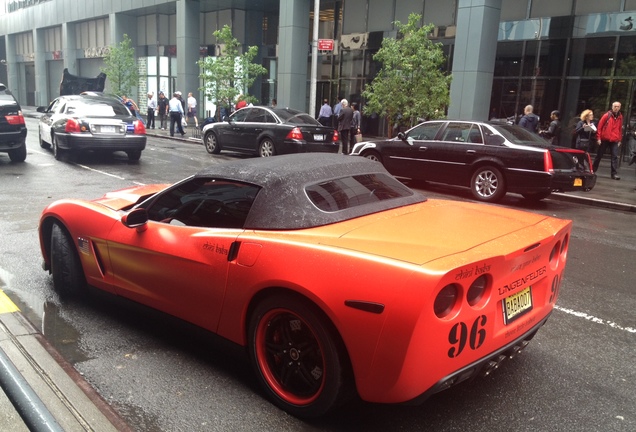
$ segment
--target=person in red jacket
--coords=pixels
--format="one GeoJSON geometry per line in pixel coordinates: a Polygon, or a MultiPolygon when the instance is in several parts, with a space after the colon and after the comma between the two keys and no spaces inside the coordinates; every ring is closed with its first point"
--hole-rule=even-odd
{"type": "Polygon", "coordinates": [[[601,118],[598,125],[598,143],[600,146],[597,150],[596,156],[593,165],[593,170],[597,172],[601,159],[609,146],[611,153],[611,179],[620,180],[617,170],[618,162],[618,154],[622,139],[623,116],[620,112],[621,106],[621,102],[613,102],[611,110],[604,114],[601,118]]]}

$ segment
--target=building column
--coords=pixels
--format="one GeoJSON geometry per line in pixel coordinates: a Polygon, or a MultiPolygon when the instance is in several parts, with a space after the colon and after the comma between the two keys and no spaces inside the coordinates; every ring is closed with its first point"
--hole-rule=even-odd
{"type": "Polygon", "coordinates": [[[46,57],[45,46],[45,32],[41,29],[33,29],[34,51],[35,86],[35,106],[46,106],[48,103],[48,86],[46,57]]]}
{"type": "Polygon", "coordinates": [[[279,106],[284,106],[303,111],[307,111],[307,66],[309,47],[310,1],[286,0],[280,0],[278,50],[277,101],[279,106]]]}
{"type": "Polygon", "coordinates": [[[7,82],[5,83],[8,88],[21,103],[26,103],[26,95],[22,96],[18,91],[19,85],[18,63],[16,61],[16,55],[15,34],[7,34],[5,37],[6,54],[5,63],[7,78],[7,82]]]}
{"type": "Polygon", "coordinates": [[[71,23],[62,23],[62,47],[64,68],[68,69],[69,73],[76,75],[78,74],[77,67],[78,55],[77,50],[76,31],[75,24],[71,23]]]}
{"type": "Polygon", "coordinates": [[[452,69],[452,79],[450,91],[450,101],[448,118],[455,119],[487,120],[489,113],[497,45],[498,31],[501,12],[502,0],[458,0],[457,29],[452,69]]]}
{"type": "Polygon", "coordinates": [[[177,55],[177,76],[176,89],[182,92],[184,98],[187,98],[187,92],[197,93],[199,86],[199,67],[197,63],[200,58],[199,50],[200,46],[200,2],[191,0],[183,0],[176,2],[176,33],[177,55]]]}

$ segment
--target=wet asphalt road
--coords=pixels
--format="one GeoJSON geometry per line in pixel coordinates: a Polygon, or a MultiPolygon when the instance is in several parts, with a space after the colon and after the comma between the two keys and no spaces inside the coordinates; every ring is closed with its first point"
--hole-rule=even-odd
{"type": "MultiPolygon", "coordinates": [[[[45,205],[59,198],[96,198],[105,192],[135,184],[172,183],[208,165],[237,157],[230,154],[208,155],[201,145],[151,138],[139,163],[129,163],[124,153],[108,157],[85,156],[74,162],[57,162],[49,151],[38,147],[36,120],[27,118],[29,129],[27,162],[13,165],[5,154],[0,155],[0,286],[55,346],[135,430],[170,431],[226,430],[257,431],[435,430],[440,431],[631,431],[636,430],[636,294],[634,287],[636,256],[635,214],[548,200],[532,207],[511,195],[500,205],[530,210],[574,220],[569,260],[557,309],[523,354],[504,365],[490,377],[478,379],[432,397],[422,406],[383,406],[355,403],[326,419],[310,423],[293,418],[271,405],[260,393],[241,349],[179,321],[129,302],[95,291],[86,300],[61,302],[52,289],[51,279],[41,268],[37,231],[38,216],[45,205]]],[[[432,186],[424,192],[433,197],[468,200],[467,191],[432,186]]]]}

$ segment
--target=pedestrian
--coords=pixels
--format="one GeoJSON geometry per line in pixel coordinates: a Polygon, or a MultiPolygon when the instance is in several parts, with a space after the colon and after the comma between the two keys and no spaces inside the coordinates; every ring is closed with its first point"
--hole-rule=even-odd
{"type": "Polygon", "coordinates": [[[172,99],[169,102],[170,128],[170,136],[173,137],[175,130],[175,124],[176,124],[178,131],[182,136],[185,135],[181,122],[184,113],[183,106],[180,99],[179,100],[179,95],[175,92],[172,99]]]}
{"type": "Polygon", "coordinates": [[[342,106],[340,100],[338,100],[334,105],[332,110],[333,114],[333,121],[332,123],[333,127],[337,129],[338,125],[338,119],[342,106]]]}
{"type": "Polygon", "coordinates": [[[194,119],[195,125],[198,129],[197,108],[197,101],[194,97],[192,92],[189,92],[188,95],[187,103],[188,107],[188,111],[187,116],[194,119]]]}
{"type": "Polygon", "coordinates": [[[276,106],[277,108],[277,99],[275,98],[273,98],[271,104],[271,106],[275,108],[276,106]]]}
{"type": "Polygon", "coordinates": [[[185,114],[186,110],[186,102],[182,96],[182,92],[180,91],[176,91],[177,96],[182,106],[183,113],[185,114]]]}
{"type": "Polygon", "coordinates": [[[243,94],[239,95],[237,104],[236,105],[236,110],[238,110],[247,106],[247,103],[243,95],[241,95],[243,94]]]}
{"type": "Polygon", "coordinates": [[[580,114],[580,119],[576,125],[574,133],[576,138],[576,148],[579,149],[584,150],[591,154],[595,152],[597,137],[597,128],[593,121],[594,117],[593,110],[587,109],[580,114]]]}
{"type": "Polygon", "coordinates": [[[329,126],[331,121],[331,117],[333,114],[332,108],[329,104],[328,99],[324,99],[323,104],[320,109],[319,114],[318,121],[324,126],[329,126]]]}
{"type": "Polygon", "coordinates": [[[353,119],[353,110],[349,106],[347,99],[342,99],[340,103],[341,107],[342,107],[338,116],[338,130],[342,143],[342,154],[349,154],[350,148],[349,146],[350,142],[350,131],[353,119]]]}
{"type": "Polygon", "coordinates": [[[553,110],[551,113],[551,122],[548,129],[540,132],[540,135],[548,139],[552,145],[559,146],[560,144],[561,127],[560,114],[559,110],[553,110]]]}
{"type": "Polygon", "coordinates": [[[522,116],[519,122],[519,126],[524,128],[531,132],[536,133],[538,129],[538,126],[540,118],[535,114],[533,112],[533,105],[527,105],[524,110],[524,116],[522,116]]]}
{"type": "Polygon", "coordinates": [[[134,100],[130,99],[126,95],[122,95],[122,100],[125,106],[127,106],[130,111],[132,115],[136,117],[139,110],[137,105],[134,100]]]}
{"type": "Polygon", "coordinates": [[[162,130],[166,130],[167,123],[167,119],[169,114],[169,100],[165,96],[164,92],[160,90],[159,97],[157,103],[157,111],[159,116],[160,122],[160,126],[162,130]]]}
{"type": "Polygon", "coordinates": [[[617,101],[612,103],[612,108],[602,116],[598,124],[597,144],[599,145],[593,164],[593,171],[598,171],[601,160],[608,147],[610,149],[611,155],[611,178],[615,180],[621,180],[617,170],[618,162],[618,154],[622,139],[623,116],[620,111],[621,107],[621,103],[617,101]]]}
{"type": "Polygon", "coordinates": [[[351,149],[352,150],[354,145],[358,141],[356,137],[360,134],[361,130],[361,115],[356,102],[351,103],[351,107],[353,111],[352,123],[351,125],[349,138],[351,149]]]}
{"type": "Polygon", "coordinates": [[[147,116],[146,127],[151,129],[155,129],[155,112],[157,108],[157,101],[154,97],[153,91],[147,94],[148,98],[147,109],[147,116]]]}

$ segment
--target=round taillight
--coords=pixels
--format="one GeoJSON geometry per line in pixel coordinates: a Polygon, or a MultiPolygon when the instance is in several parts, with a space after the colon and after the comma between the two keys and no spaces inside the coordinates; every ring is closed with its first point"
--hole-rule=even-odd
{"type": "Polygon", "coordinates": [[[562,241],[561,251],[562,259],[565,259],[566,255],[567,257],[567,252],[569,244],[569,237],[567,234],[562,241]]]}
{"type": "Polygon", "coordinates": [[[558,266],[559,258],[561,251],[561,242],[557,242],[554,246],[550,253],[550,267],[555,270],[557,266],[558,266]]]}
{"type": "Polygon", "coordinates": [[[471,285],[468,290],[466,295],[468,304],[472,307],[476,306],[484,299],[488,286],[488,277],[485,275],[480,275],[471,285]]]}
{"type": "Polygon", "coordinates": [[[447,316],[452,312],[459,297],[459,286],[456,284],[449,284],[440,290],[434,301],[434,312],[438,318],[443,318],[447,316]]]}

